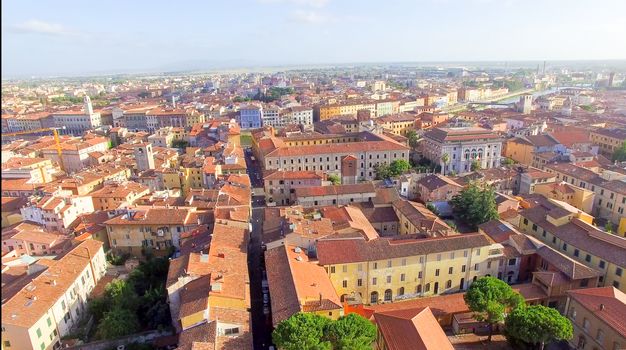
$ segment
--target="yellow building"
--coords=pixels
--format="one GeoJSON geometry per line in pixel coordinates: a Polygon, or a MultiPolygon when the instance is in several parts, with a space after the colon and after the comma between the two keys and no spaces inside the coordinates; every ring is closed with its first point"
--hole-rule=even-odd
{"type": "Polygon", "coordinates": [[[528,165],[532,164],[534,148],[533,144],[523,138],[517,137],[518,138],[513,138],[506,141],[504,149],[504,153],[505,157],[512,159],[517,162],[523,164],[528,165]]]}
{"type": "Polygon", "coordinates": [[[406,136],[407,132],[411,130],[415,130],[415,122],[417,118],[417,115],[412,113],[403,113],[399,114],[390,115],[378,118],[375,121],[384,128],[396,135],[406,136]]]}
{"type": "Polygon", "coordinates": [[[113,183],[106,185],[101,189],[93,192],[90,195],[93,201],[94,210],[99,211],[99,210],[108,211],[118,209],[122,204],[129,205],[134,204],[136,200],[150,193],[149,188],[136,182],[127,182],[125,183],[113,183]]]}
{"type": "Polygon", "coordinates": [[[605,232],[591,225],[593,217],[565,203],[544,198],[537,198],[534,206],[521,211],[518,226],[520,230],[535,237],[547,245],[575,260],[602,273],[599,279],[599,286],[613,286],[623,291],[626,290],[626,239],[605,232]]]}
{"type": "Polygon", "coordinates": [[[20,213],[20,208],[27,204],[28,202],[27,198],[23,197],[2,197],[1,208],[1,227],[4,228],[17,223],[23,221],[22,217],[20,213]]]}
{"type": "Polygon", "coordinates": [[[274,266],[266,271],[272,303],[272,321],[274,326],[298,312],[310,312],[334,319],[343,315],[343,308],[340,300],[323,267],[309,260],[306,250],[292,245],[282,245],[265,251],[265,261],[267,266],[274,266]]]}
{"type": "Polygon", "coordinates": [[[540,194],[548,198],[549,198],[564,202],[586,213],[591,213],[592,211],[594,200],[594,192],[586,189],[563,182],[559,183],[555,182],[553,183],[546,183],[536,184],[534,187],[534,193],[540,194]]]}
{"type": "Polygon", "coordinates": [[[599,146],[599,152],[610,159],[611,159],[616,150],[620,148],[626,141],[626,129],[612,129],[600,128],[590,133],[590,138],[593,143],[599,146]]]}
{"type": "Polygon", "coordinates": [[[626,333],[623,326],[623,321],[626,314],[626,294],[612,287],[602,287],[571,290],[568,293],[567,316],[572,323],[574,332],[573,337],[568,341],[571,347],[577,349],[588,349],[609,350],[626,349],[626,333]]]}
{"type": "Polygon", "coordinates": [[[136,208],[104,222],[106,226],[111,249],[120,252],[127,252],[139,257],[144,250],[149,250],[161,255],[166,254],[170,247],[180,247],[180,238],[182,233],[189,231],[201,224],[203,219],[201,213],[196,212],[196,208],[188,207],[177,207],[173,208],[136,208]]]}
{"type": "Polygon", "coordinates": [[[374,304],[465,290],[476,279],[485,276],[496,276],[498,271],[498,261],[503,255],[503,245],[493,244],[484,234],[466,234],[439,238],[397,240],[382,238],[369,240],[352,238],[320,240],[317,247],[319,263],[325,268],[337,294],[341,296],[341,300],[348,298],[361,299],[364,304],[374,304]]]}

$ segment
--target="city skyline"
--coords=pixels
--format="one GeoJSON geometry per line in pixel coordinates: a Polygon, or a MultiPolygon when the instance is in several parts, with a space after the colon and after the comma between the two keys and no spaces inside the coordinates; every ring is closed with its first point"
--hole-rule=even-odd
{"type": "Polygon", "coordinates": [[[379,3],[330,0],[251,0],[225,4],[188,3],[186,9],[177,9],[162,1],[150,4],[113,2],[84,4],[72,1],[61,3],[3,2],[2,55],[2,74],[9,77],[102,74],[271,66],[316,65],[379,62],[418,62],[584,60],[614,60],[626,58],[626,46],[616,44],[614,38],[626,37],[626,26],[620,22],[620,15],[626,11],[626,2],[604,1],[600,3],[554,1],[545,4],[538,2],[476,0],[465,2],[452,0],[394,1],[383,6],[379,3]]]}

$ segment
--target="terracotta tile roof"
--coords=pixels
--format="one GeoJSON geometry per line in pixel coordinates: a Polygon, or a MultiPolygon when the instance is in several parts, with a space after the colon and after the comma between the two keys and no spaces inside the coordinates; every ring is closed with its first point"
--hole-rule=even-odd
{"type": "Polygon", "coordinates": [[[49,268],[2,305],[2,323],[29,328],[36,323],[73,284],[86,266],[90,263],[84,248],[87,248],[93,258],[102,247],[104,243],[94,240],[86,240],[58,260],[51,262],[49,268]],[[51,284],[52,280],[56,281],[56,285],[51,284]]]}
{"type": "Polygon", "coordinates": [[[428,189],[432,191],[447,185],[453,185],[451,186],[462,188],[462,186],[445,176],[437,174],[432,174],[424,177],[417,181],[417,184],[421,185],[428,189]]]}
{"type": "Polygon", "coordinates": [[[282,147],[274,150],[267,154],[266,157],[287,157],[311,155],[316,155],[340,153],[342,154],[349,153],[367,152],[370,151],[374,152],[387,151],[409,151],[408,147],[392,141],[383,140],[383,141],[352,142],[342,143],[333,143],[314,145],[306,145],[295,147],[282,147]]]}
{"type": "Polygon", "coordinates": [[[336,185],[313,187],[304,187],[295,189],[296,196],[300,198],[305,197],[330,196],[338,195],[353,194],[375,193],[376,191],[374,185],[369,182],[367,183],[354,184],[340,185],[336,185]]]}
{"type": "Polygon", "coordinates": [[[386,349],[393,350],[453,350],[454,348],[441,327],[435,318],[429,307],[422,308],[404,309],[400,310],[374,313],[373,317],[385,341],[386,349]]]}
{"type": "Polygon", "coordinates": [[[109,219],[104,223],[108,225],[185,225],[190,223],[188,219],[193,209],[183,208],[146,208],[148,209],[129,210],[129,214],[125,214],[109,219]]]}
{"type": "Polygon", "coordinates": [[[487,129],[475,127],[457,127],[453,128],[435,128],[425,133],[423,138],[429,138],[440,142],[444,142],[479,139],[502,139],[499,135],[487,129]]]}
{"type": "Polygon", "coordinates": [[[590,132],[586,130],[578,130],[576,129],[572,130],[571,128],[566,131],[559,131],[551,132],[550,136],[562,144],[569,148],[573,147],[577,144],[591,143],[590,136],[590,132]]]}
{"type": "Polygon", "coordinates": [[[521,233],[509,223],[501,220],[496,219],[482,224],[478,226],[479,231],[484,233],[490,237],[493,241],[497,243],[501,243],[506,241],[513,235],[520,235],[521,233]]]}
{"type": "Polygon", "coordinates": [[[430,231],[443,232],[451,230],[449,226],[421,203],[405,200],[394,201],[392,205],[399,217],[401,215],[405,217],[421,231],[430,231]]]}
{"type": "Polygon", "coordinates": [[[368,241],[378,238],[378,234],[368,219],[358,207],[347,205],[349,206],[337,207],[324,207],[321,211],[324,218],[328,218],[332,220],[333,226],[337,231],[348,227],[357,231],[368,241]]]}
{"type": "Polygon", "coordinates": [[[581,221],[575,217],[569,222],[560,226],[556,226],[549,222],[546,217],[550,211],[561,209],[547,201],[548,208],[542,205],[538,205],[521,211],[520,215],[525,218],[536,224],[540,227],[553,234],[565,243],[620,266],[626,266],[626,239],[618,236],[609,234],[581,221]]]}
{"type": "Polygon", "coordinates": [[[525,139],[529,141],[534,147],[553,147],[559,144],[560,143],[549,135],[543,134],[541,135],[530,135],[525,137],[525,139]]]}
{"type": "Polygon", "coordinates": [[[394,240],[386,238],[380,238],[368,241],[361,239],[320,239],[317,246],[319,263],[322,265],[330,265],[391,259],[402,257],[414,256],[489,246],[491,244],[486,236],[482,234],[466,234],[453,236],[430,238],[394,240]]]}
{"type": "Polygon", "coordinates": [[[624,315],[626,315],[626,294],[619,290],[611,286],[606,287],[590,288],[573,290],[567,291],[568,295],[579,303],[607,325],[613,329],[623,337],[626,337],[626,324],[624,321],[624,315]]]}
{"type": "Polygon", "coordinates": [[[273,323],[276,324],[283,320],[300,311],[313,312],[311,311],[334,310],[341,309],[341,303],[331,282],[324,268],[309,260],[306,249],[299,248],[289,245],[284,245],[265,251],[266,265],[275,267],[267,270],[272,306],[272,313],[273,323]]]}
{"type": "Polygon", "coordinates": [[[205,275],[187,283],[180,291],[180,304],[179,317],[182,318],[189,316],[202,311],[208,309],[209,305],[209,292],[211,288],[211,274],[205,275]]]}
{"type": "Polygon", "coordinates": [[[323,172],[319,171],[286,171],[276,170],[264,176],[264,180],[287,180],[310,179],[318,179],[323,180],[325,177],[323,172]]]}

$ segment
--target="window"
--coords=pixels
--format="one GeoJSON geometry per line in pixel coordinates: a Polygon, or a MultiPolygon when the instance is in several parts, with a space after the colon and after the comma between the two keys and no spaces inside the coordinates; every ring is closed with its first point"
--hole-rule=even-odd
{"type": "Polygon", "coordinates": [[[400,276],[400,281],[404,282],[405,280],[405,275],[403,272],[400,276]]]}
{"type": "Polygon", "coordinates": [[[342,284],[343,288],[347,288],[347,284],[348,284],[347,280],[343,280],[342,284]]]}
{"type": "Polygon", "coordinates": [[[600,260],[599,264],[599,268],[604,269],[605,267],[605,261],[601,260],[600,260]]]}
{"type": "Polygon", "coordinates": [[[347,265],[343,265],[342,268],[342,272],[346,273],[347,271],[347,265]]]}
{"type": "Polygon", "coordinates": [[[588,285],[588,281],[589,283],[588,279],[582,279],[580,283],[581,288],[582,287],[587,287],[588,285]]]}
{"type": "Polygon", "coordinates": [[[333,273],[335,273],[335,266],[331,266],[330,268],[330,272],[333,273]]]}
{"type": "Polygon", "coordinates": [[[3,344],[4,342],[4,347],[11,347],[11,345],[10,341],[4,341],[3,344]]]}
{"type": "Polygon", "coordinates": [[[376,270],[377,268],[377,262],[374,262],[373,265],[373,269],[376,270]]]}
{"type": "Polygon", "coordinates": [[[462,265],[461,270],[462,272],[466,272],[466,265],[462,265]]]}
{"type": "Polygon", "coordinates": [[[576,319],[576,315],[577,315],[576,311],[574,307],[573,306],[570,310],[570,318],[571,316],[572,320],[575,320],[576,319]]]}
{"type": "Polygon", "coordinates": [[[237,327],[233,327],[235,328],[228,328],[224,329],[224,334],[227,335],[235,335],[239,333],[239,328],[237,327]]]}
{"type": "Polygon", "coordinates": [[[604,332],[600,329],[599,328],[596,336],[596,340],[600,343],[602,343],[604,339],[604,332]]]}
{"type": "Polygon", "coordinates": [[[378,302],[378,293],[376,292],[372,292],[371,295],[370,301],[373,305],[374,304],[378,302]]]}
{"type": "Polygon", "coordinates": [[[536,226],[538,225],[534,224],[532,226],[532,230],[536,232],[538,227],[536,226]]]}
{"type": "Polygon", "coordinates": [[[435,274],[435,276],[439,276],[440,270],[441,269],[436,269],[435,274]]]}
{"type": "Polygon", "coordinates": [[[468,252],[466,249],[464,252],[464,257],[467,257],[468,256],[468,252]]]}
{"type": "Polygon", "coordinates": [[[449,267],[449,274],[453,274],[453,267],[449,267]]]}
{"type": "Polygon", "coordinates": [[[528,225],[528,219],[525,218],[523,221],[524,225],[528,225]]]}
{"type": "Polygon", "coordinates": [[[480,248],[476,250],[476,256],[480,256],[480,248]]]}
{"type": "Polygon", "coordinates": [[[616,267],[615,274],[618,276],[622,276],[622,268],[618,267],[616,267]]]}
{"type": "Polygon", "coordinates": [[[377,283],[377,279],[375,276],[372,280],[372,285],[376,285],[377,283]]]}
{"type": "Polygon", "coordinates": [[[487,268],[490,269],[491,267],[492,262],[490,260],[487,264],[487,268]]]}
{"type": "Polygon", "coordinates": [[[509,259],[508,264],[510,266],[512,266],[516,264],[516,259],[509,259]]]}
{"type": "Polygon", "coordinates": [[[36,333],[39,339],[40,337],[41,339],[42,334],[41,330],[39,327],[36,331],[36,333]]]}
{"type": "Polygon", "coordinates": [[[391,275],[387,275],[389,276],[386,276],[386,279],[387,283],[391,283],[392,277],[391,279],[391,275]]]}
{"type": "Polygon", "coordinates": [[[425,287],[425,292],[429,292],[430,290],[430,283],[427,283],[425,287]]]}
{"type": "Polygon", "coordinates": [[[392,261],[390,260],[387,261],[387,266],[388,268],[392,267],[392,261]]]}
{"type": "Polygon", "coordinates": [[[419,271],[418,274],[418,278],[421,279],[422,277],[422,271],[419,271]]]}
{"type": "Polygon", "coordinates": [[[563,243],[562,248],[562,250],[567,251],[567,244],[565,243],[563,243]]]}
{"type": "Polygon", "coordinates": [[[51,319],[49,318],[47,318],[47,325],[50,326],[52,325],[51,319]]]}
{"type": "Polygon", "coordinates": [[[586,262],[590,262],[591,261],[591,257],[588,253],[585,258],[585,259],[586,262]]]}
{"type": "Polygon", "coordinates": [[[474,268],[476,272],[477,271],[479,270],[479,264],[475,264],[474,268]]]}
{"type": "Polygon", "coordinates": [[[360,287],[362,286],[362,279],[357,279],[357,286],[360,287]]]}
{"type": "Polygon", "coordinates": [[[446,282],[446,289],[447,289],[451,288],[451,284],[452,282],[453,281],[449,280],[446,282]]]}
{"type": "Polygon", "coordinates": [[[392,293],[391,289],[387,289],[384,294],[384,300],[387,301],[391,301],[392,299],[392,293]]]}
{"type": "Polygon", "coordinates": [[[579,251],[580,250],[576,249],[574,251],[574,256],[577,257],[579,256],[579,251]]]}
{"type": "Polygon", "coordinates": [[[586,331],[590,330],[589,329],[590,323],[588,319],[584,318],[583,321],[583,329],[586,331]]]}

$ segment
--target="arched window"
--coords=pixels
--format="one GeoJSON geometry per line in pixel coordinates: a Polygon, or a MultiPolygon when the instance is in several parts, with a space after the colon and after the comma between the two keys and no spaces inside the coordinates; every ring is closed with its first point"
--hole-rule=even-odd
{"type": "Polygon", "coordinates": [[[406,294],[404,292],[404,287],[400,287],[398,290],[398,294],[397,292],[398,295],[402,295],[406,294]]]}
{"type": "Polygon", "coordinates": [[[392,291],[391,289],[387,289],[386,291],[385,289],[384,297],[384,301],[391,301],[392,299],[392,291]]]}
{"type": "Polygon", "coordinates": [[[472,149],[471,153],[471,157],[472,159],[476,159],[477,155],[477,153],[476,149],[472,149]]]}
{"type": "Polygon", "coordinates": [[[417,284],[416,290],[416,294],[418,294],[422,293],[422,286],[420,283],[418,286],[417,284]]]}
{"type": "Polygon", "coordinates": [[[430,292],[430,283],[427,283],[425,287],[425,292],[430,292]]]}
{"type": "Polygon", "coordinates": [[[375,291],[371,293],[370,303],[372,304],[376,304],[378,301],[378,292],[375,291]]]}
{"type": "Polygon", "coordinates": [[[341,294],[340,301],[343,303],[344,302],[347,296],[347,294],[343,294],[342,296],[341,294]]]}
{"type": "Polygon", "coordinates": [[[483,153],[484,155],[483,151],[484,152],[482,148],[479,148],[478,151],[478,159],[483,159],[483,153]]]}
{"type": "Polygon", "coordinates": [[[449,279],[446,283],[446,289],[452,288],[451,287],[452,281],[450,280],[449,279]]]}
{"type": "Polygon", "coordinates": [[[460,289],[463,290],[464,288],[464,278],[461,278],[460,283],[460,289]]]}
{"type": "Polygon", "coordinates": [[[470,152],[467,148],[464,152],[464,154],[465,160],[469,160],[470,158],[470,152]]]}

